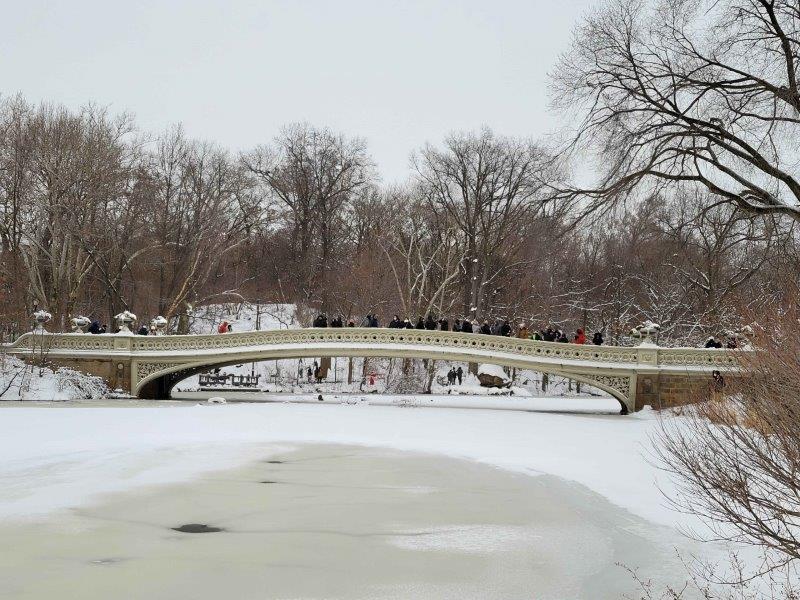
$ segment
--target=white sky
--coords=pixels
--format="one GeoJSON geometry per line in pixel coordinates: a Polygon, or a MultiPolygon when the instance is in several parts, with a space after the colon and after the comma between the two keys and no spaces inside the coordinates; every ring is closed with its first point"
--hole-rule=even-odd
{"type": "Polygon", "coordinates": [[[0,5],[0,94],[22,93],[29,101],[52,101],[78,107],[90,101],[134,114],[140,127],[156,134],[172,123],[182,122],[189,136],[212,140],[235,151],[270,141],[284,123],[304,121],[365,137],[386,182],[403,180],[408,174],[409,153],[428,141],[438,143],[448,131],[489,126],[501,134],[539,136],[554,128],[557,119],[547,110],[547,75],[559,53],[567,49],[574,23],[600,0],[250,0],[134,0],[1,0],[0,5]]]}

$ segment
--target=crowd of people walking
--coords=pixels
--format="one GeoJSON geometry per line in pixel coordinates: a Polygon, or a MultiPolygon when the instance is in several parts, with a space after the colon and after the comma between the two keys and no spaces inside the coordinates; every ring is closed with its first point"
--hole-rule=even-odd
{"type": "MultiPolygon", "coordinates": [[[[415,322],[408,318],[401,319],[396,313],[388,323],[387,328],[450,331],[466,333],[476,333],[554,342],[586,344],[590,341],[582,328],[577,328],[574,334],[569,335],[561,329],[554,326],[543,327],[538,329],[529,329],[525,323],[521,323],[515,327],[506,319],[484,320],[482,323],[476,320],[465,319],[455,319],[452,323],[446,318],[435,319],[431,314],[424,318],[420,316],[415,322]]],[[[313,319],[313,327],[344,327],[344,320],[340,315],[329,320],[326,314],[320,313],[313,319]]],[[[379,321],[376,315],[367,314],[358,326],[364,327],[380,327],[379,321]]],[[[591,343],[595,345],[603,345],[604,339],[603,333],[599,331],[592,334],[591,343]]],[[[357,323],[353,320],[348,320],[347,327],[355,327],[357,323]]]]}

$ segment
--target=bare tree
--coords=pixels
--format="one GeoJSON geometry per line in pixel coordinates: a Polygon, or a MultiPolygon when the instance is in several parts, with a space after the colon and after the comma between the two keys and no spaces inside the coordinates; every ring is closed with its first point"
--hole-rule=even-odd
{"type": "Polygon", "coordinates": [[[543,205],[543,181],[547,179],[547,155],[532,142],[497,136],[485,128],[479,134],[460,133],[447,136],[443,150],[428,145],[413,160],[419,184],[427,189],[427,197],[433,212],[446,215],[448,221],[461,232],[466,253],[462,271],[463,313],[471,318],[481,318],[491,297],[486,292],[506,270],[513,266],[523,239],[514,235],[525,221],[538,213],[543,205]]]}
{"type": "Polygon", "coordinates": [[[642,186],[650,192],[677,182],[693,182],[703,186],[718,199],[752,213],[784,215],[800,221],[800,184],[794,172],[797,157],[793,145],[800,126],[800,91],[797,80],[800,16],[795,0],[615,0],[587,18],[577,31],[572,49],[562,57],[554,75],[554,103],[573,115],[583,113],[572,147],[595,149],[602,175],[596,185],[571,188],[566,195],[571,199],[591,200],[581,208],[589,212],[608,209],[642,186]]]}
{"type": "Polygon", "coordinates": [[[380,243],[384,257],[393,273],[402,314],[407,317],[448,314],[453,306],[455,298],[449,291],[461,273],[464,249],[454,228],[439,230],[424,198],[415,195],[415,190],[397,190],[392,195],[394,200],[389,207],[391,214],[397,214],[380,243]]]}
{"type": "MultiPolygon", "coordinates": [[[[761,314],[763,326],[759,329],[755,340],[758,351],[741,357],[744,375],[729,378],[724,387],[716,386],[712,400],[695,405],[680,419],[664,419],[662,431],[656,440],[659,458],[678,484],[678,493],[670,499],[679,509],[699,517],[710,527],[709,532],[693,532],[703,539],[725,540],[757,547],[765,553],[764,565],[753,576],[787,567],[795,568],[800,557],[800,529],[797,524],[800,513],[800,436],[797,425],[800,412],[800,350],[797,312],[761,314]]],[[[708,390],[699,390],[702,396],[708,396],[708,390]]]]}
{"type": "Polygon", "coordinates": [[[169,319],[183,313],[187,302],[194,302],[206,295],[216,268],[247,240],[251,229],[261,222],[263,216],[262,207],[243,169],[224,152],[211,145],[187,140],[179,128],[167,133],[160,141],[150,169],[154,182],[155,195],[151,220],[158,251],[153,265],[157,271],[159,307],[157,312],[169,319]]]}
{"type": "Polygon", "coordinates": [[[322,310],[328,310],[329,296],[327,284],[343,216],[348,212],[348,205],[374,178],[372,161],[367,153],[365,142],[359,138],[349,138],[326,129],[318,129],[305,124],[296,124],[283,129],[272,146],[263,146],[242,157],[247,169],[254,175],[286,206],[291,229],[291,244],[295,258],[290,268],[296,275],[296,283],[308,299],[319,290],[322,310]]]}

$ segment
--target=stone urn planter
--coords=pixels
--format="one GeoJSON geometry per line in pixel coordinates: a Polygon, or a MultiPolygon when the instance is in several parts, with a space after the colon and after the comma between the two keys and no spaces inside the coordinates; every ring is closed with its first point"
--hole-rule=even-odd
{"type": "Polygon", "coordinates": [[[86,333],[91,323],[90,319],[84,316],[78,316],[71,319],[70,322],[73,332],[74,333],[86,333]]]}
{"type": "Polygon", "coordinates": [[[656,346],[652,338],[656,334],[660,331],[661,326],[649,320],[647,320],[641,325],[632,329],[631,334],[634,337],[641,338],[640,346],[656,346]]]}
{"type": "Polygon", "coordinates": [[[42,309],[37,311],[33,313],[33,317],[35,324],[35,331],[42,333],[47,332],[44,328],[45,324],[52,320],[52,314],[42,309]]]}
{"type": "Polygon", "coordinates": [[[118,334],[125,335],[133,335],[131,328],[131,326],[137,319],[136,315],[127,310],[115,316],[119,329],[118,334]]]}
{"type": "Polygon", "coordinates": [[[160,315],[152,319],[151,324],[151,331],[155,335],[165,335],[168,323],[167,319],[160,315]]]}

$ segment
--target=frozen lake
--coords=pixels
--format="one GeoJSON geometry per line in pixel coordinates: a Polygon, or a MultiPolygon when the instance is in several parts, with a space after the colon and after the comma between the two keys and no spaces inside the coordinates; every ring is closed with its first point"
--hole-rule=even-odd
{"type": "Polygon", "coordinates": [[[553,476],[533,477],[466,460],[394,450],[332,444],[302,444],[280,450],[270,449],[244,466],[208,473],[179,484],[135,489],[103,496],[101,500],[38,517],[3,523],[0,533],[6,551],[0,554],[0,597],[9,599],[92,598],[208,599],[229,598],[460,598],[571,598],[614,599],[637,592],[631,577],[616,563],[622,563],[659,582],[674,584],[685,576],[674,554],[675,546],[688,550],[688,543],[671,528],[635,516],[582,485],[553,476]],[[193,534],[174,530],[190,523],[222,530],[193,534]]]}

